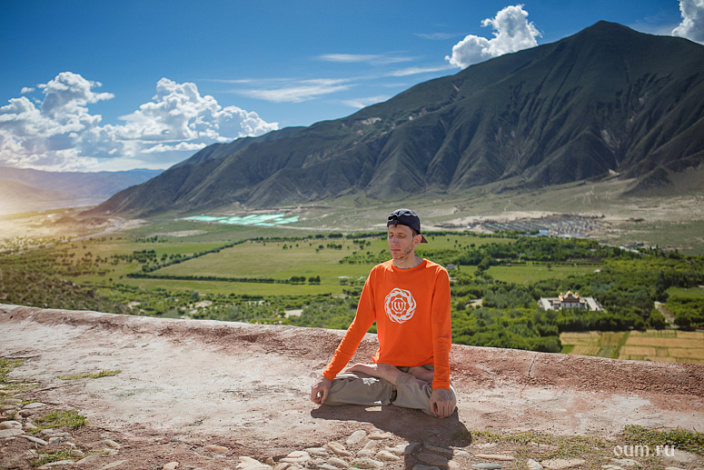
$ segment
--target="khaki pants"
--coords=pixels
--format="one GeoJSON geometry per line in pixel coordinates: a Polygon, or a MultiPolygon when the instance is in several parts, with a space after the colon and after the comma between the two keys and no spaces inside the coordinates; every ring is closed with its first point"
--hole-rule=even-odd
{"type": "MultiPolygon", "coordinates": [[[[395,391],[393,385],[388,381],[359,372],[348,372],[340,374],[334,379],[325,404],[333,406],[341,405],[386,406],[390,404],[401,407],[421,410],[425,413],[434,416],[429,403],[429,399],[432,393],[432,384],[419,379],[407,373],[408,367],[398,367],[403,373],[398,377],[395,391]]],[[[425,365],[426,369],[433,370],[433,366],[425,365]]],[[[455,390],[451,385],[450,389],[454,396],[455,390]]]]}

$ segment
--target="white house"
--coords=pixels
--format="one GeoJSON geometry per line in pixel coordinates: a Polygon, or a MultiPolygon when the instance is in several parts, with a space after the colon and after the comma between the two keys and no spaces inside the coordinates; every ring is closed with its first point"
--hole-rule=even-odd
{"type": "Polygon", "coordinates": [[[559,294],[559,297],[553,298],[541,298],[538,302],[539,307],[545,310],[576,309],[603,311],[604,309],[598,301],[591,297],[581,297],[576,293],[569,291],[568,292],[559,294]]]}

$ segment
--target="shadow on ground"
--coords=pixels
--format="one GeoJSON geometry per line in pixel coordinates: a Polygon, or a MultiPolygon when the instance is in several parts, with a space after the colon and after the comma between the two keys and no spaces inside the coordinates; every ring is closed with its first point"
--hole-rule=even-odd
{"type": "Polygon", "coordinates": [[[324,405],[311,411],[311,417],[315,419],[369,423],[379,430],[391,433],[409,443],[405,455],[405,468],[412,468],[417,462],[418,453],[423,451],[418,444],[423,444],[424,448],[433,450],[433,464],[440,468],[448,468],[449,461],[453,459],[455,449],[468,447],[472,441],[471,434],[460,418],[457,410],[448,418],[440,419],[427,415],[420,411],[405,409],[393,406],[366,407],[350,405],[332,407],[324,405]]]}

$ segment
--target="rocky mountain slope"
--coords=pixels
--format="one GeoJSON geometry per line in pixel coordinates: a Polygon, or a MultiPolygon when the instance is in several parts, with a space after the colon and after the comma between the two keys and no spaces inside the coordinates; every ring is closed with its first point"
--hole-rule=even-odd
{"type": "Polygon", "coordinates": [[[575,35],[562,40],[473,65],[455,75],[424,82],[383,103],[370,106],[346,118],[314,124],[308,128],[279,131],[267,140],[257,139],[233,143],[231,147],[208,148],[143,185],[119,193],[98,208],[99,212],[147,214],[174,208],[183,211],[239,204],[255,207],[315,201],[350,194],[361,194],[376,199],[399,198],[406,194],[456,192],[493,183],[495,191],[504,188],[540,188],[567,182],[604,179],[617,176],[639,180],[632,190],[638,192],[654,187],[676,189],[677,175],[700,166],[704,160],[704,47],[681,38],[647,35],[614,23],[600,22],[575,35]],[[211,151],[218,158],[203,158],[211,151]]]}

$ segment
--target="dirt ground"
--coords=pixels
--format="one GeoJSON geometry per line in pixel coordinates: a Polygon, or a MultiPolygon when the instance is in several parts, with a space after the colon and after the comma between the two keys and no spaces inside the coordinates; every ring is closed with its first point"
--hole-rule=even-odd
{"type": "MultiPolygon", "coordinates": [[[[358,430],[390,432],[398,442],[422,441],[441,446],[465,447],[468,431],[531,431],[570,436],[587,435],[611,438],[623,431],[624,426],[633,424],[662,429],[679,428],[702,431],[704,420],[704,366],[617,360],[454,345],[451,358],[452,375],[458,396],[458,413],[442,421],[415,411],[386,407],[318,407],[308,400],[310,389],[341,339],[342,331],[207,321],[163,319],[0,305],[0,357],[25,359],[11,376],[38,383],[38,387],[22,393],[22,400],[38,400],[52,409],[77,410],[87,418],[88,426],[72,432],[74,440],[93,442],[108,439],[121,443],[122,468],[161,468],[166,462],[179,461],[183,469],[188,462],[201,468],[226,468],[204,446],[217,445],[229,448],[228,459],[247,455],[262,461],[279,458],[297,449],[313,447],[344,438],[358,430]],[[62,380],[58,377],[103,370],[121,370],[117,375],[95,379],[62,380]]],[[[376,346],[375,335],[368,335],[354,360],[367,363],[376,346]]],[[[26,446],[25,440],[17,439],[2,442],[4,455],[26,446]]]]}

